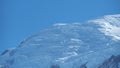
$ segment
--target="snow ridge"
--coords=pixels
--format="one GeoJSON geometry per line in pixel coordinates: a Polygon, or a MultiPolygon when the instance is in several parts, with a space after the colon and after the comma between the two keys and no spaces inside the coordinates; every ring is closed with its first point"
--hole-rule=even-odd
{"type": "Polygon", "coordinates": [[[9,49],[4,51],[0,56],[0,68],[120,68],[120,14],[116,14],[118,15],[107,15],[98,19],[92,20],[88,21],[90,22],[81,23],[61,24],[56,24],[53,26],[45,30],[44,30],[40,33],[32,36],[21,42],[19,46],[13,49],[9,49]]]}
{"type": "Polygon", "coordinates": [[[92,22],[93,22],[100,25],[102,27],[98,29],[106,35],[113,37],[113,40],[120,40],[120,14],[116,14],[118,15],[109,15],[105,16],[102,18],[94,20],[89,21],[92,22]]]}

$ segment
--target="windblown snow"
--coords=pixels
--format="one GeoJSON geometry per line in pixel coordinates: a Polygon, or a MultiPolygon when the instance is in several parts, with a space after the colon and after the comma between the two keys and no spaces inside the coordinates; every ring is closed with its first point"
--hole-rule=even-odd
{"type": "Polygon", "coordinates": [[[107,15],[103,17],[93,20],[88,21],[90,22],[78,23],[73,23],[69,24],[59,23],[51,27],[41,31],[41,32],[35,35],[33,35],[25,40],[21,42],[19,46],[13,49],[8,50],[10,49],[4,51],[0,56],[0,68],[120,68],[120,14],[115,14],[117,15],[107,15]]]}
{"type": "Polygon", "coordinates": [[[116,38],[116,40],[120,40],[120,14],[116,14],[118,15],[109,15],[102,18],[101,19],[93,20],[90,22],[95,22],[95,23],[100,25],[102,28],[99,28],[100,31],[104,33],[106,33],[104,34],[112,37],[113,37],[114,41],[116,38]]]}

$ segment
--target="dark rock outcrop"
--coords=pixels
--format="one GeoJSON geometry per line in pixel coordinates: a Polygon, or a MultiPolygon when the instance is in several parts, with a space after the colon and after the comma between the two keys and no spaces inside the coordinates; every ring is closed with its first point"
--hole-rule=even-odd
{"type": "Polygon", "coordinates": [[[120,63],[120,55],[116,56],[112,55],[109,59],[105,60],[98,68],[119,68],[118,63],[120,63]]]}

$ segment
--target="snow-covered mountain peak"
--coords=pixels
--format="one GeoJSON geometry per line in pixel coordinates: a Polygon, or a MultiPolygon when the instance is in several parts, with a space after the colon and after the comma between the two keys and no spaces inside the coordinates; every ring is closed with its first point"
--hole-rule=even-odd
{"type": "Polygon", "coordinates": [[[33,35],[30,37],[21,42],[19,46],[17,48],[9,50],[5,50],[0,56],[0,68],[120,68],[120,25],[119,26],[120,20],[120,15],[108,15],[98,19],[92,20],[89,22],[81,23],[61,24],[56,24],[53,26],[40,32],[39,34],[33,35]],[[116,41],[113,40],[118,40],[116,41]]]}
{"type": "Polygon", "coordinates": [[[106,35],[113,37],[113,40],[120,40],[120,14],[116,14],[118,15],[109,15],[105,16],[102,18],[94,20],[89,21],[92,22],[93,22],[100,25],[102,27],[98,29],[106,35]]]}
{"type": "Polygon", "coordinates": [[[120,14],[115,14],[117,15],[110,15],[104,16],[104,19],[110,23],[111,25],[120,27],[120,14]]]}

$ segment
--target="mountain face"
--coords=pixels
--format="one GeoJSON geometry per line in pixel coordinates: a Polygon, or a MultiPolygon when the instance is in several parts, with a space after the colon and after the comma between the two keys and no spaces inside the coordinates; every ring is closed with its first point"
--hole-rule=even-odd
{"type": "Polygon", "coordinates": [[[0,55],[0,68],[120,68],[120,14],[115,14],[117,15],[107,15],[103,17],[83,23],[79,23],[63,24],[55,24],[54,26],[50,27],[47,29],[43,30],[39,33],[30,37],[25,40],[22,41],[19,46],[14,49],[6,50],[0,55]]]}

